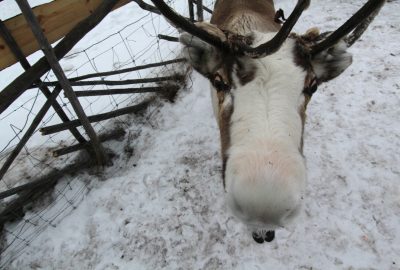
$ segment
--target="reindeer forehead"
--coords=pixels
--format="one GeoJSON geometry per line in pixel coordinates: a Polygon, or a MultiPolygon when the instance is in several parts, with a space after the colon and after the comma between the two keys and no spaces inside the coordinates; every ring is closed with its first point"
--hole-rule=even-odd
{"type": "MultiPolygon", "coordinates": [[[[264,70],[266,66],[273,62],[280,61],[285,61],[286,64],[292,62],[293,66],[298,66],[310,73],[312,70],[310,59],[310,54],[306,42],[299,36],[293,34],[288,39],[285,45],[281,48],[283,52],[278,51],[271,55],[264,58],[255,59],[245,56],[236,56],[232,54],[225,54],[221,51],[223,61],[222,61],[221,66],[210,79],[213,80],[218,80],[215,82],[219,85],[221,80],[224,85],[228,84],[235,88],[245,85],[255,79],[258,75],[262,76],[269,72],[271,76],[274,76],[272,69],[266,69],[263,74],[259,74],[257,72],[260,68],[264,70]],[[257,64],[257,62],[262,64],[257,64]]],[[[235,41],[240,40],[250,45],[261,43],[271,38],[271,34],[259,33],[254,33],[244,36],[228,33],[227,38],[235,41]]]]}

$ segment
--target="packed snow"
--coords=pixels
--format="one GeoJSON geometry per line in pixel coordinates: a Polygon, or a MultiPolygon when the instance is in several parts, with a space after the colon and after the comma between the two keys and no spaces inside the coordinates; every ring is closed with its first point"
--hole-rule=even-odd
{"type": "MultiPolygon", "coordinates": [[[[251,233],[229,213],[225,204],[221,175],[221,161],[219,151],[219,133],[212,112],[208,81],[193,72],[186,89],[182,90],[174,103],[165,102],[160,106],[151,107],[147,116],[126,118],[131,122],[124,140],[106,144],[118,155],[114,160],[114,165],[106,169],[101,177],[85,172],[73,180],[76,185],[84,183],[88,188],[75,210],[52,226],[48,226],[17,256],[3,267],[7,269],[247,269],[322,269],[400,269],[400,93],[399,70],[400,64],[400,32],[399,1],[389,1],[383,8],[380,14],[359,42],[350,49],[355,61],[340,77],[320,87],[309,105],[305,136],[304,154],[307,160],[308,182],[304,206],[300,217],[288,228],[277,230],[275,241],[259,245],[251,238],[251,233]]],[[[330,1],[314,0],[294,30],[300,33],[313,26],[326,30],[335,29],[356,11],[364,1],[330,1]]],[[[115,11],[109,23],[114,28],[130,13],[123,9],[115,11]]],[[[275,5],[289,14],[296,1],[282,0],[275,5]]],[[[28,212],[28,216],[48,206],[44,204],[28,212]]],[[[10,232],[4,235],[9,244],[14,238],[10,232]]],[[[15,224],[7,224],[7,231],[11,232],[15,224]]],[[[93,30],[97,35],[104,30],[100,27],[93,30]]]]}

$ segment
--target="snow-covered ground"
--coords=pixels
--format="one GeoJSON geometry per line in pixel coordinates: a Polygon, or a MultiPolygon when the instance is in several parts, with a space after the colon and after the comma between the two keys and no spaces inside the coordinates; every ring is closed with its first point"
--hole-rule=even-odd
{"type": "MultiPolygon", "coordinates": [[[[154,108],[152,117],[130,118],[132,124],[128,129],[130,135],[121,142],[114,142],[109,145],[119,156],[99,180],[85,173],[73,181],[87,183],[89,190],[81,202],[71,214],[46,229],[17,257],[4,268],[9,269],[247,269],[400,269],[400,87],[398,71],[400,64],[400,35],[399,0],[387,3],[376,20],[360,41],[351,48],[355,62],[341,77],[321,87],[309,105],[305,137],[304,153],[307,159],[308,175],[307,194],[302,214],[290,228],[279,230],[273,243],[260,245],[254,242],[249,233],[226,209],[222,184],[218,132],[211,109],[208,82],[196,74],[192,75],[191,88],[181,92],[175,104],[167,103],[160,108],[154,108]],[[133,148],[133,155],[124,150],[128,146],[133,148]]],[[[354,12],[364,1],[333,1],[313,0],[310,8],[301,19],[295,30],[302,32],[314,25],[327,30],[334,29],[354,12]]],[[[276,4],[288,13],[295,1],[283,0],[276,4]]],[[[8,241],[14,239],[12,234],[6,234],[8,241]]],[[[15,224],[8,224],[7,228],[10,232],[15,224]]]]}

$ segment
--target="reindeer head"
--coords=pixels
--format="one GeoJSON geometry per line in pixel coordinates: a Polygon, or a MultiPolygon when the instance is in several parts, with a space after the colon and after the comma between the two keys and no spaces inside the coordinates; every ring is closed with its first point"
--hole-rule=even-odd
{"type": "Polygon", "coordinates": [[[214,109],[220,129],[223,164],[223,177],[228,203],[235,215],[255,230],[264,229],[269,230],[286,225],[299,211],[306,182],[306,171],[302,148],[306,106],[317,86],[338,76],[352,64],[352,56],[345,50],[357,40],[366,29],[385,1],[381,0],[370,0],[352,17],[336,31],[322,34],[315,28],[300,36],[290,32],[302,13],[310,4],[310,0],[299,0],[293,11],[281,28],[274,21],[273,15],[265,18],[264,14],[275,14],[272,0],[225,1],[221,0],[217,1],[211,23],[191,23],[175,13],[162,0],[151,0],[173,24],[185,31],[180,38],[187,59],[194,69],[209,79],[213,86],[212,93],[214,109]]]}

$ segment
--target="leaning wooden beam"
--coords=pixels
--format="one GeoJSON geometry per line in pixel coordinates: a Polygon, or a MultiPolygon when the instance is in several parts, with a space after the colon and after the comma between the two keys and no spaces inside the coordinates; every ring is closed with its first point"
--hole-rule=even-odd
{"type": "Polygon", "coordinates": [[[51,106],[51,105],[59,94],[61,90],[61,87],[56,87],[50,97],[36,115],[32,122],[30,126],[20,140],[18,144],[14,147],[12,151],[8,156],[6,160],[0,170],[0,179],[2,179],[20,152],[26,144],[29,139],[33,134],[39,125],[51,106]]]}
{"type": "MultiPolygon", "coordinates": [[[[90,142],[85,142],[87,143],[81,143],[72,145],[64,148],[58,149],[53,151],[53,157],[57,157],[74,152],[79,150],[86,149],[90,147],[90,142]]],[[[108,133],[99,135],[99,139],[102,143],[103,142],[111,140],[115,140],[124,136],[126,132],[125,131],[124,129],[119,128],[108,133]]],[[[1,198],[1,193],[0,195],[0,200],[1,198]]]]}
{"type": "Polygon", "coordinates": [[[129,68],[105,72],[101,72],[90,74],[85,75],[71,78],[68,79],[71,81],[78,81],[96,77],[102,77],[120,74],[136,71],[144,69],[156,67],[163,66],[175,63],[183,62],[187,60],[184,58],[178,58],[176,59],[160,62],[137,66],[129,68]]]}
{"type": "MultiPolygon", "coordinates": [[[[120,109],[97,115],[89,116],[88,119],[90,123],[102,121],[123,115],[131,113],[136,113],[144,110],[150,104],[151,100],[150,99],[136,105],[120,109]]],[[[63,123],[41,128],[40,131],[43,135],[53,134],[58,132],[63,131],[71,127],[76,127],[81,126],[81,122],[78,120],[74,120],[69,122],[63,123]]]]}
{"type": "Polygon", "coordinates": [[[166,35],[160,34],[158,36],[159,39],[162,39],[173,42],[179,42],[179,38],[166,35]]]}
{"type": "MultiPolygon", "coordinates": [[[[118,85],[139,84],[144,83],[154,83],[166,81],[180,81],[184,79],[186,77],[183,75],[173,75],[171,76],[158,77],[150,78],[137,79],[121,80],[104,80],[82,81],[70,81],[70,85],[73,86],[82,86],[103,85],[109,85],[113,86],[118,85]]],[[[44,82],[43,84],[47,86],[55,86],[59,84],[59,82],[55,81],[51,82],[44,82]]]]}
{"type": "MultiPolygon", "coordinates": [[[[10,32],[6,27],[2,20],[0,20],[0,36],[3,38],[15,57],[17,58],[21,65],[27,71],[31,66],[24,55],[22,51],[18,45],[10,32]]],[[[56,99],[53,99],[52,105],[55,111],[63,122],[69,121],[70,120],[61,107],[58,103],[56,99]]],[[[45,95],[47,99],[51,99],[51,92],[46,86],[42,85],[41,86],[42,82],[39,78],[35,83],[38,85],[40,90],[45,95]]],[[[76,128],[69,129],[73,135],[77,140],[78,142],[82,143],[86,141],[85,139],[79,132],[76,128]]],[[[2,177],[0,173],[0,180],[2,177]]]]}
{"type": "MultiPolygon", "coordinates": [[[[213,11],[207,7],[203,5],[202,6],[204,11],[206,11],[211,14],[213,13],[213,11]]],[[[197,4],[197,0],[191,0],[196,4],[197,4]]]]}
{"type": "Polygon", "coordinates": [[[65,74],[59,63],[52,47],[43,32],[40,25],[27,0],[16,0],[18,5],[26,19],[42,50],[55,75],[59,81],[73,108],[88,136],[89,137],[99,166],[104,166],[107,162],[105,153],[95,131],[94,130],[88,119],[65,74]]]}
{"type": "Polygon", "coordinates": [[[76,97],[96,96],[112,95],[121,94],[132,94],[141,93],[158,92],[174,90],[179,90],[180,87],[176,85],[176,86],[165,87],[165,86],[156,87],[152,87],[130,88],[114,89],[102,90],[89,90],[75,91],[76,97]]]}
{"type": "MultiPolygon", "coordinates": [[[[101,4],[102,0],[69,0],[67,1],[55,1],[35,7],[33,10],[35,14],[39,19],[40,24],[43,30],[46,34],[47,39],[52,43],[62,38],[74,27],[82,20],[89,16],[101,4]]],[[[22,15],[18,15],[5,21],[5,24],[15,38],[18,44],[22,49],[24,55],[27,56],[40,49],[28,26],[26,21],[22,15]]],[[[10,49],[6,44],[5,41],[0,38],[0,70],[1,70],[19,61],[12,53],[10,49]]],[[[118,8],[130,2],[129,0],[120,0],[114,7],[114,9],[118,8]]]]}
{"type": "Polygon", "coordinates": [[[142,9],[155,13],[159,15],[161,15],[161,12],[155,7],[149,4],[148,4],[141,0],[130,0],[133,2],[137,3],[142,9]]]}
{"type": "MultiPolygon", "coordinates": [[[[109,0],[107,1],[102,1],[98,8],[88,17],[76,25],[57,45],[54,49],[57,58],[60,59],[66,55],[74,46],[79,41],[91,30],[109,13],[119,0],[109,0]]],[[[6,110],[20,95],[38,79],[46,73],[51,68],[47,62],[45,57],[43,57],[37,62],[31,68],[21,75],[16,78],[16,79],[0,92],[0,114],[6,110]]]]}

